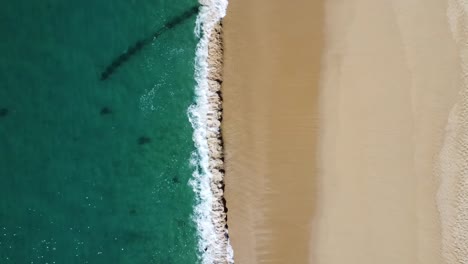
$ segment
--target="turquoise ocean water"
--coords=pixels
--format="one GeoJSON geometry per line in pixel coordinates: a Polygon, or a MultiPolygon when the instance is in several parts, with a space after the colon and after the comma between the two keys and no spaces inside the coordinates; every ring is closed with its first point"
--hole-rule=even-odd
{"type": "Polygon", "coordinates": [[[192,139],[193,129],[187,117],[187,109],[194,101],[194,65],[195,51],[198,40],[194,34],[195,15],[172,28],[144,47],[119,66],[107,80],[100,80],[101,74],[113,60],[138,41],[152,35],[166,23],[197,4],[197,0],[84,0],[78,1],[56,0],[2,0],[0,11],[0,155],[0,264],[47,263],[132,264],[163,263],[184,264],[200,262],[197,246],[197,229],[192,217],[196,194],[188,183],[194,169],[189,162],[195,147],[192,139]]]}

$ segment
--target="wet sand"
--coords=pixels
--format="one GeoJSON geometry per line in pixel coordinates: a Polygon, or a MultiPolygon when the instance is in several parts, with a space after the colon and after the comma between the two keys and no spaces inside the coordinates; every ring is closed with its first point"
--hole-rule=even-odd
{"type": "Polygon", "coordinates": [[[273,0],[237,0],[230,2],[227,16],[224,21],[225,55],[223,93],[223,134],[226,157],[226,172],[225,176],[229,231],[236,263],[244,264],[259,263],[307,263],[309,258],[311,224],[314,211],[316,140],[318,106],[317,99],[320,59],[322,20],[322,7],[320,1],[299,0],[288,2],[273,0]]]}
{"type": "Polygon", "coordinates": [[[319,151],[318,204],[311,249],[313,253],[311,262],[319,264],[345,263],[350,264],[413,264],[417,263],[432,264],[444,263],[441,252],[442,244],[439,214],[436,205],[436,194],[439,183],[433,170],[443,141],[445,128],[450,110],[454,105],[459,88],[459,65],[455,45],[450,32],[446,17],[447,2],[436,0],[393,1],[379,0],[351,0],[347,1],[329,0],[326,6],[326,30],[321,90],[321,123],[319,151]]]}

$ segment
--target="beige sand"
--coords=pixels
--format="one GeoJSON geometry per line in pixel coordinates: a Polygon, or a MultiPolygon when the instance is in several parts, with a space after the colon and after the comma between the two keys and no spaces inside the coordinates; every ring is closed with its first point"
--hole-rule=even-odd
{"type": "Polygon", "coordinates": [[[435,200],[438,183],[433,171],[434,163],[441,146],[444,129],[450,109],[454,103],[458,88],[458,62],[455,45],[450,34],[446,16],[447,2],[438,0],[328,0],[326,6],[326,40],[321,92],[322,114],[320,149],[319,204],[312,247],[314,254],[311,262],[319,264],[418,264],[436,264],[444,263],[441,256],[441,242],[439,218],[435,200]]]}
{"type": "Polygon", "coordinates": [[[318,74],[320,57],[322,8],[319,1],[301,0],[288,1],[270,0],[232,0],[224,23],[225,37],[225,60],[223,89],[224,103],[223,132],[226,154],[226,191],[229,231],[237,264],[267,263],[296,264],[307,263],[309,258],[311,223],[314,206],[314,184],[316,144],[317,94],[318,74]]]}
{"type": "Polygon", "coordinates": [[[467,212],[468,204],[468,120],[468,80],[465,76],[468,76],[468,41],[468,33],[466,29],[468,25],[468,2],[461,0],[449,0],[449,4],[448,15],[452,32],[457,44],[460,56],[461,74],[464,78],[461,79],[460,90],[456,105],[450,113],[449,119],[446,130],[443,147],[438,158],[437,175],[440,181],[440,185],[437,196],[437,202],[440,215],[442,230],[442,241],[443,254],[447,264],[461,264],[468,263],[468,216],[467,212]]]}

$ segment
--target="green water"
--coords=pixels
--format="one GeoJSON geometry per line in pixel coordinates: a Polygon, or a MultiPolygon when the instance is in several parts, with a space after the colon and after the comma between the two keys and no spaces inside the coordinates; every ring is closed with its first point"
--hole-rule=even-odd
{"type": "Polygon", "coordinates": [[[0,17],[0,194],[0,263],[28,264],[37,263],[143,264],[152,263],[183,264],[198,263],[196,228],[191,218],[194,202],[194,193],[188,183],[193,170],[189,162],[194,146],[192,139],[193,131],[187,117],[187,109],[194,99],[194,59],[197,40],[193,33],[195,16],[170,30],[122,64],[108,80],[102,81],[98,77],[110,62],[137,41],[152,34],[168,21],[197,4],[197,0],[82,0],[78,1],[56,0],[1,0],[0,17]]]}

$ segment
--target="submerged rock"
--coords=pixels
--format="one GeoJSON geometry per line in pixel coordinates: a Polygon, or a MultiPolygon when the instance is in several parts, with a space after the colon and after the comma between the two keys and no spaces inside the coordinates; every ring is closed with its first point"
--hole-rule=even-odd
{"type": "Polygon", "coordinates": [[[151,35],[143,39],[138,40],[124,52],[112,60],[112,62],[102,71],[100,76],[100,80],[103,81],[107,80],[115,71],[125,63],[132,57],[139,52],[148,45],[149,45],[164,33],[182,23],[198,13],[198,6],[194,6],[179,16],[171,20],[166,24],[151,35]]]}
{"type": "Polygon", "coordinates": [[[108,115],[113,113],[113,111],[108,107],[103,107],[102,109],[101,107],[100,114],[103,115],[108,115]]]}
{"type": "Polygon", "coordinates": [[[0,117],[4,117],[8,115],[9,114],[9,110],[6,108],[0,108],[0,117]]]}
{"type": "Polygon", "coordinates": [[[147,144],[151,142],[151,138],[150,138],[146,136],[142,136],[138,138],[138,143],[139,145],[143,145],[147,144]]]}

